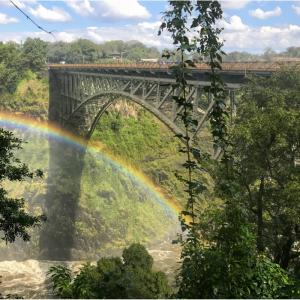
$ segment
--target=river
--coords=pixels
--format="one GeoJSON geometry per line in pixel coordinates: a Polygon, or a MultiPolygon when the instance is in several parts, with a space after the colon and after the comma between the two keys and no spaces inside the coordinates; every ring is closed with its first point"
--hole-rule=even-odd
{"type": "MultiPolygon", "coordinates": [[[[53,286],[46,274],[50,267],[56,265],[63,265],[68,267],[74,272],[78,271],[85,261],[60,261],[38,260],[33,260],[17,261],[4,261],[0,262],[0,275],[2,275],[2,283],[0,286],[0,290],[3,296],[12,293],[16,293],[28,299],[44,299],[55,298],[52,292],[52,288],[53,286]]],[[[147,250],[152,256],[154,260],[154,270],[160,270],[166,273],[170,284],[172,285],[174,281],[174,274],[179,265],[178,262],[180,259],[181,246],[175,244],[171,244],[171,240],[167,240],[147,250]]],[[[97,264],[94,260],[93,264],[97,264]]]]}

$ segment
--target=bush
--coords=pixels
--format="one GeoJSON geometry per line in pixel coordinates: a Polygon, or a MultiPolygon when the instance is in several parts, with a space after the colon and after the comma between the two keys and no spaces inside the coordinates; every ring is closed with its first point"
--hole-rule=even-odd
{"type": "Polygon", "coordinates": [[[154,298],[152,299],[169,298],[172,294],[172,290],[168,283],[166,275],[162,272],[152,270],[153,259],[144,246],[137,244],[132,244],[128,249],[124,249],[123,254],[124,264],[120,257],[106,258],[102,258],[97,262],[97,266],[93,266],[90,262],[85,263],[72,283],[71,278],[75,275],[68,269],[62,266],[51,267],[46,275],[50,275],[54,285],[53,289],[58,297],[62,299],[120,299],[132,298],[145,299],[154,298]]]}
{"type": "Polygon", "coordinates": [[[128,293],[135,299],[153,299],[170,298],[172,294],[172,290],[168,283],[167,277],[164,272],[151,270],[154,262],[152,256],[148,252],[144,246],[137,243],[138,244],[132,244],[127,250],[126,247],[123,251],[123,255],[124,263],[128,266],[128,270],[132,272],[133,275],[131,279],[133,287],[128,289],[128,293]]]}
{"type": "Polygon", "coordinates": [[[150,272],[152,268],[154,262],[152,257],[148,252],[144,246],[137,243],[138,244],[133,244],[127,249],[125,248],[122,255],[124,260],[124,263],[134,269],[140,268],[147,272],[147,271],[150,272]]]}

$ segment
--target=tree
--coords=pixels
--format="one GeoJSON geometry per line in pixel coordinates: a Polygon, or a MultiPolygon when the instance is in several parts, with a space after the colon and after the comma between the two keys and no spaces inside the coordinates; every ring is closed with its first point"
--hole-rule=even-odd
{"type": "Polygon", "coordinates": [[[245,207],[244,200],[239,193],[239,187],[236,183],[237,179],[237,163],[231,150],[232,146],[227,124],[228,114],[225,101],[228,95],[226,91],[226,85],[215,69],[221,70],[222,55],[226,55],[220,48],[224,45],[217,40],[221,30],[215,27],[216,20],[222,18],[222,11],[219,1],[198,1],[193,5],[191,1],[169,1],[172,9],[164,13],[163,22],[160,27],[159,34],[166,28],[171,34],[175,44],[183,55],[184,51],[195,52],[208,57],[207,65],[210,69],[209,77],[211,84],[204,87],[204,92],[211,92],[214,96],[214,106],[208,116],[215,149],[220,149],[222,154],[219,171],[218,195],[224,202],[223,209],[210,208],[204,214],[200,215],[199,195],[206,189],[203,183],[197,180],[196,174],[200,171],[207,171],[201,163],[209,158],[197,148],[197,140],[191,141],[191,133],[195,133],[198,121],[192,119],[193,104],[187,102],[185,90],[187,85],[184,74],[189,72],[187,66],[196,67],[191,60],[182,61],[181,65],[170,67],[174,70],[176,81],[172,88],[182,87],[184,96],[172,96],[182,111],[179,115],[185,127],[185,135],[175,135],[185,141],[185,146],[179,150],[187,155],[187,160],[183,165],[187,170],[187,176],[183,176],[177,172],[176,176],[185,186],[187,197],[186,211],[182,211],[180,218],[182,230],[187,232],[187,240],[180,235],[174,243],[180,243],[182,247],[182,264],[176,277],[178,290],[176,297],[181,298],[265,298],[271,298],[282,297],[281,289],[293,281],[287,273],[278,266],[259,254],[255,246],[255,239],[245,207]],[[200,14],[193,18],[191,28],[187,27],[187,19],[194,9],[200,14]],[[187,34],[192,28],[196,28],[195,32],[196,36],[190,41],[187,34]],[[205,235],[207,224],[211,229],[212,235],[205,235]]]}
{"type": "Polygon", "coordinates": [[[153,260],[143,245],[137,244],[132,244],[129,248],[123,250],[124,264],[119,257],[102,258],[97,262],[97,266],[92,266],[89,261],[80,269],[80,273],[76,276],[73,283],[71,283],[72,272],[65,267],[59,266],[50,268],[48,275],[52,275],[52,279],[56,293],[60,298],[85,299],[95,298],[102,299],[122,299],[130,297],[136,299],[152,299],[171,298],[172,290],[168,283],[166,275],[161,271],[156,271],[152,270],[153,260]]]}
{"type": "Polygon", "coordinates": [[[138,244],[132,244],[128,249],[124,248],[122,256],[125,264],[132,273],[132,283],[133,287],[129,288],[128,292],[133,298],[138,299],[156,299],[169,298],[172,294],[172,290],[168,283],[166,275],[161,271],[156,271],[152,270],[153,263],[153,259],[144,246],[137,243],[138,244]]]}
{"type": "MultiPolygon", "coordinates": [[[[166,56],[169,52],[170,56],[168,59],[168,61],[170,60],[174,62],[176,62],[181,61],[182,57],[181,56],[181,51],[180,51],[176,49],[171,50],[171,49],[166,48],[162,50],[162,55],[161,53],[162,59],[163,60],[165,60],[164,56],[166,56]]],[[[186,60],[188,59],[188,56],[184,51],[183,55],[183,59],[186,60]]]]}
{"type": "Polygon", "coordinates": [[[289,68],[282,66],[280,71],[275,74],[269,79],[257,76],[248,77],[248,82],[241,90],[238,104],[237,117],[234,122],[234,128],[232,134],[233,149],[240,165],[238,170],[240,191],[247,202],[248,211],[256,225],[257,235],[257,249],[262,252],[267,251],[269,256],[284,269],[287,269],[290,261],[300,256],[300,252],[297,245],[299,240],[300,187],[299,181],[300,177],[300,169],[297,163],[300,157],[300,125],[299,121],[300,111],[300,91],[299,86],[300,76],[295,67],[289,68]]]}
{"type": "Polygon", "coordinates": [[[3,96],[3,94],[8,93],[13,94],[15,91],[19,82],[22,77],[25,65],[24,60],[22,56],[22,49],[20,45],[14,42],[8,42],[6,43],[0,42],[0,92],[3,96]]]}
{"type": "Polygon", "coordinates": [[[46,51],[47,43],[43,41],[39,38],[27,38],[23,46],[23,58],[27,67],[33,71],[38,71],[46,67],[46,51]]]}
{"type": "Polygon", "coordinates": [[[132,244],[128,249],[124,248],[122,256],[123,256],[124,262],[126,265],[130,266],[135,269],[135,268],[139,267],[146,271],[147,272],[151,270],[154,262],[152,257],[148,252],[143,245],[137,244],[132,244]]]}
{"type": "Polygon", "coordinates": [[[245,51],[241,52],[235,51],[229,53],[225,56],[223,58],[224,61],[231,61],[235,62],[240,61],[246,61],[254,59],[252,54],[245,51]]]}
{"type": "Polygon", "coordinates": [[[80,38],[77,41],[71,42],[66,50],[66,61],[70,63],[93,63],[102,56],[102,53],[100,47],[96,44],[89,40],[80,38]]]}
{"type": "Polygon", "coordinates": [[[300,56],[300,47],[288,47],[287,49],[279,54],[279,56],[295,58],[299,58],[300,56]]]}
{"type": "MultiPolygon", "coordinates": [[[[25,210],[25,199],[15,199],[8,197],[8,193],[1,186],[0,191],[0,229],[4,234],[3,240],[11,243],[19,236],[25,241],[29,241],[30,237],[27,231],[28,228],[37,226],[40,227],[42,223],[46,221],[46,216],[44,215],[30,216],[25,210]]],[[[14,151],[21,149],[22,140],[19,139],[13,136],[13,133],[0,128],[0,183],[5,180],[16,181],[22,181],[26,178],[42,177],[43,175],[42,170],[37,170],[34,172],[30,172],[27,166],[19,161],[14,155],[14,151]]]]}
{"type": "Polygon", "coordinates": [[[69,61],[67,53],[68,53],[70,45],[70,43],[67,43],[62,41],[58,41],[56,42],[47,44],[47,56],[46,54],[47,61],[51,62],[52,63],[58,63],[61,61],[69,61]]]}
{"type": "Polygon", "coordinates": [[[275,56],[276,58],[277,54],[271,47],[267,47],[266,49],[265,47],[264,53],[261,55],[262,59],[266,60],[267,61],[271,61],[275,56]]]}
{"type": "Polygon", "coordinates": [[[121,40],[117,40],[113,41],[107,42],[99,46],[102,52],[103,57],[107,57],[115,50],[116,50],[120,53],[123,52],[126,47],[126,43],[125,43],[121,40]]]}

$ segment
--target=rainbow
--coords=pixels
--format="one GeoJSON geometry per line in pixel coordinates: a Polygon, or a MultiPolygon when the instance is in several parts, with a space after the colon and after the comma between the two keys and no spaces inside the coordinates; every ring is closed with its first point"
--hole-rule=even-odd
{"type": "Polygon", "coordinates": [[[58,126],[22,115],[17,113],[11,114],[1,111],[0,114],[0,127],[6,127],[10,130],[19,129],[24,130],[28,130],[39,133],[43,133],[50,137],[50,138],[73,147],[90,150],[88,151],[98,156],[104,161],[118,168],[122,173],[127,174],[132,177],[147,188],[155,197],[159,201],[177,217],[183,209],[181,206],[175,203],[172,198],[165,194],[160,187],[154,184],[145,174],[110,154],[101,152],[99,145],[89,143],[87,146],[86,140],[67,131],[58,126]]]}

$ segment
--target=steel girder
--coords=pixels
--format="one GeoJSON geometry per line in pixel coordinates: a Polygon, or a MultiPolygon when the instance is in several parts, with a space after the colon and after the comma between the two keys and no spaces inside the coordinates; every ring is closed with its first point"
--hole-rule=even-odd
{"type": "MultiPolygon", "coordinates": [[[[89,139],[91,136],[99,120],[108,107],[116,100],[125,99],[130,99],[145,108],[153,114],[175,133],[184,133],[184,127],[182,122],[178,115],[182,112],[182,108],[178,109],[177,105],[172,96],[181,94],[182,90],[172,88],[172,82],[141,77],[114,76],[98,74],[75,73],[60,74],[61,90],[61,104],[60,109],[61,125],[89,139]]],[[[210,94],[204,95],[203,86],[196,83],[188,89],[187,100],[194,104],[193,114],[193,118],[198,120],[198,126],[194,136],[198,135],[200,139],[209,140],[209,134],[207,130],[207,115],[212,108],[214,103],[210,94]]],[[[231,104],[234,106],[234,92],[233,89],[230,93],[231,104]]],[[[232,113],[235,113],[233,108],[232,113]]]]}

